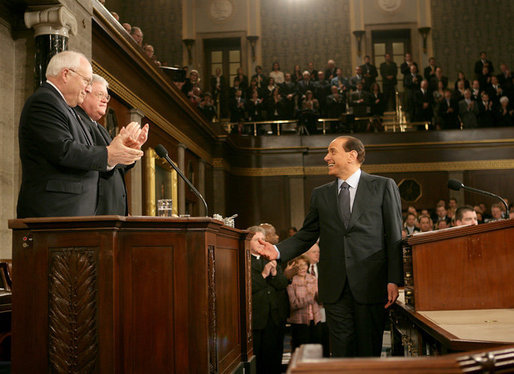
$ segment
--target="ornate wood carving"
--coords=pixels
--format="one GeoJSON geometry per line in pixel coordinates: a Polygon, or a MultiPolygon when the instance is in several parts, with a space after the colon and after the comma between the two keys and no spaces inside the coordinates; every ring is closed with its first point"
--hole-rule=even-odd
{"type": "Polygon", "coordinates": [[[217,355],[217,340],[216,317],[216,282],[215,278],[216,274],[215,269],[215,247],[211,245],[208,248],[208,308],[209,312],[208,316],[209,322],[209,373],[217,373],[218,371],[217,362],[218,364],[217,355]]]}
{"type": "Polygon", "coordinates": [[[52,250],[50,256],[49,283],[49,358],[50,372],[55,373],[80,374],[96,372],[98,351],[97,332],[96,273],[94,249],[88,248],[61,248],[56,250],[52,250]]]}
{"type": "Polygon", "coordinates": [[[245,268],[246,273],[245,277],[249,280],[246,284],[247,292],[248,317],[247,336],[247,340],[248,344],[252,343],[253,339],[252,330],[251,331],[252,325],[252,317],[253,319],[252,310],[252,299],[251,294],[252,296],[251,269],[251,255],[250,251],[247,247],[245,250],[246,262],[246,270],[245,268]]]}

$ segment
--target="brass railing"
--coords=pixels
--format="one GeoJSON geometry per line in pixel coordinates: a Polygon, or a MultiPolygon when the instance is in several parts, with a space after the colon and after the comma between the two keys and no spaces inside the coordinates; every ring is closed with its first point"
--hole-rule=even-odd
{"type": "MultiPolygon", "coordinates": [[[[281,125],[294,124],[296,128],[295,132],[298,131],[298,124],[299,120],[275,120],[273,121],[248,121],[236,123],[228,122],[224,123],[225,129],[228,133],[232,133],[232,128],[236,126],[252,126],[252,131],[254,136],[258,136],[258,128],[265,125],[272,126],[276,125],[276,135],[280,136],[283,131],[281,125]]],[[[395,114],[395,121],[393,127],[393,132],[397,131],[396,125],[400,132],[404,132],[409,128],[414,128],[419,129],[423,126],[424,130],[430,130],[430,122],[406,122],[404,114],[401,109],[401,104],[397,104],[397,110],[395,114]]],[[[349,114],[345,113],[339,118],[320,118],[316,121],[322,125],[322,133],[325,135],[331,124],[340,122],[344,122],[349,114]]],[[[364,116],[360,117],[353,117],[353,121],[369,121],[375,118],[374,116],[364,116]]]]}

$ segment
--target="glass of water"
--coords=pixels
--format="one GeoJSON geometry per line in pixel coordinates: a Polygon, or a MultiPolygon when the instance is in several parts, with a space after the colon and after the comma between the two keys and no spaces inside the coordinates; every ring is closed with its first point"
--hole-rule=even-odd
{"type": "Polygon", "coordinates": [[[172,199],[159,199],[157,202],[157,215],[161,217],[171,217],[172,215],[172,199]]]}

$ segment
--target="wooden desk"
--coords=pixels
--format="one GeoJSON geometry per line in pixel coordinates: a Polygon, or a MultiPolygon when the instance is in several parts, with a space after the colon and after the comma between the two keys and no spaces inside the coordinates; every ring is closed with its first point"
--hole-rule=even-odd
{"type": "Polygon", "coordinates": [[[392,341],[393,355],[407,356],[436,355],[482,349],[514,344],[514,309],[472,310],[422,311],[416,311],[410,306],[405,304],[404,291],[401,290],[399,299],[390,312],[392,327],[392,341]]]}
{"type": "Polygon", "coordinates": [[[322,345],[303,345],[294,352],[287,374],[335,373],[356,374],[368,373],[379,374],[397,374],[402,373],[409,374],[416,373],[435,374],[443,373],[447,374],[454,373],[480,374],[487,373],[514,373],[514,346],[488,349],[486,350],[452,354],[436,357],[400,358],[396,357],[390,358],[322,358],[322,345]]]}
{"type": "Polygon", "coordinates": [[[250,255],[246,232],[224,226],[222,222],[207,218],[183,218],[101,216],[97,217],[69,217],[11,220],[8,225],[13,231],[13,373],[77,372],[84,373],[229,373],[248,364],[252,357],[250,302],[250,255]]]}

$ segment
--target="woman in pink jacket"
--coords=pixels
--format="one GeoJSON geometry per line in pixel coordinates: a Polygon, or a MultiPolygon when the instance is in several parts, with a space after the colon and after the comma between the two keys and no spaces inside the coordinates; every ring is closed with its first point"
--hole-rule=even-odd
{"type": "Polygon", "coordinates": [[[315,343],[321,343],[321,331],[319,323],[321,319],[319,303],[317,302],[318,294],[317,280],[314,275],[308,274],[309,260],[304,256],[300,256],[296,260],[298,270],[297,274],[293,277],[292,282],[287,288],[290,305],[291,315],[288,320],[291,324],[292,328],[292,352],[302,344],[315,343]]]}

